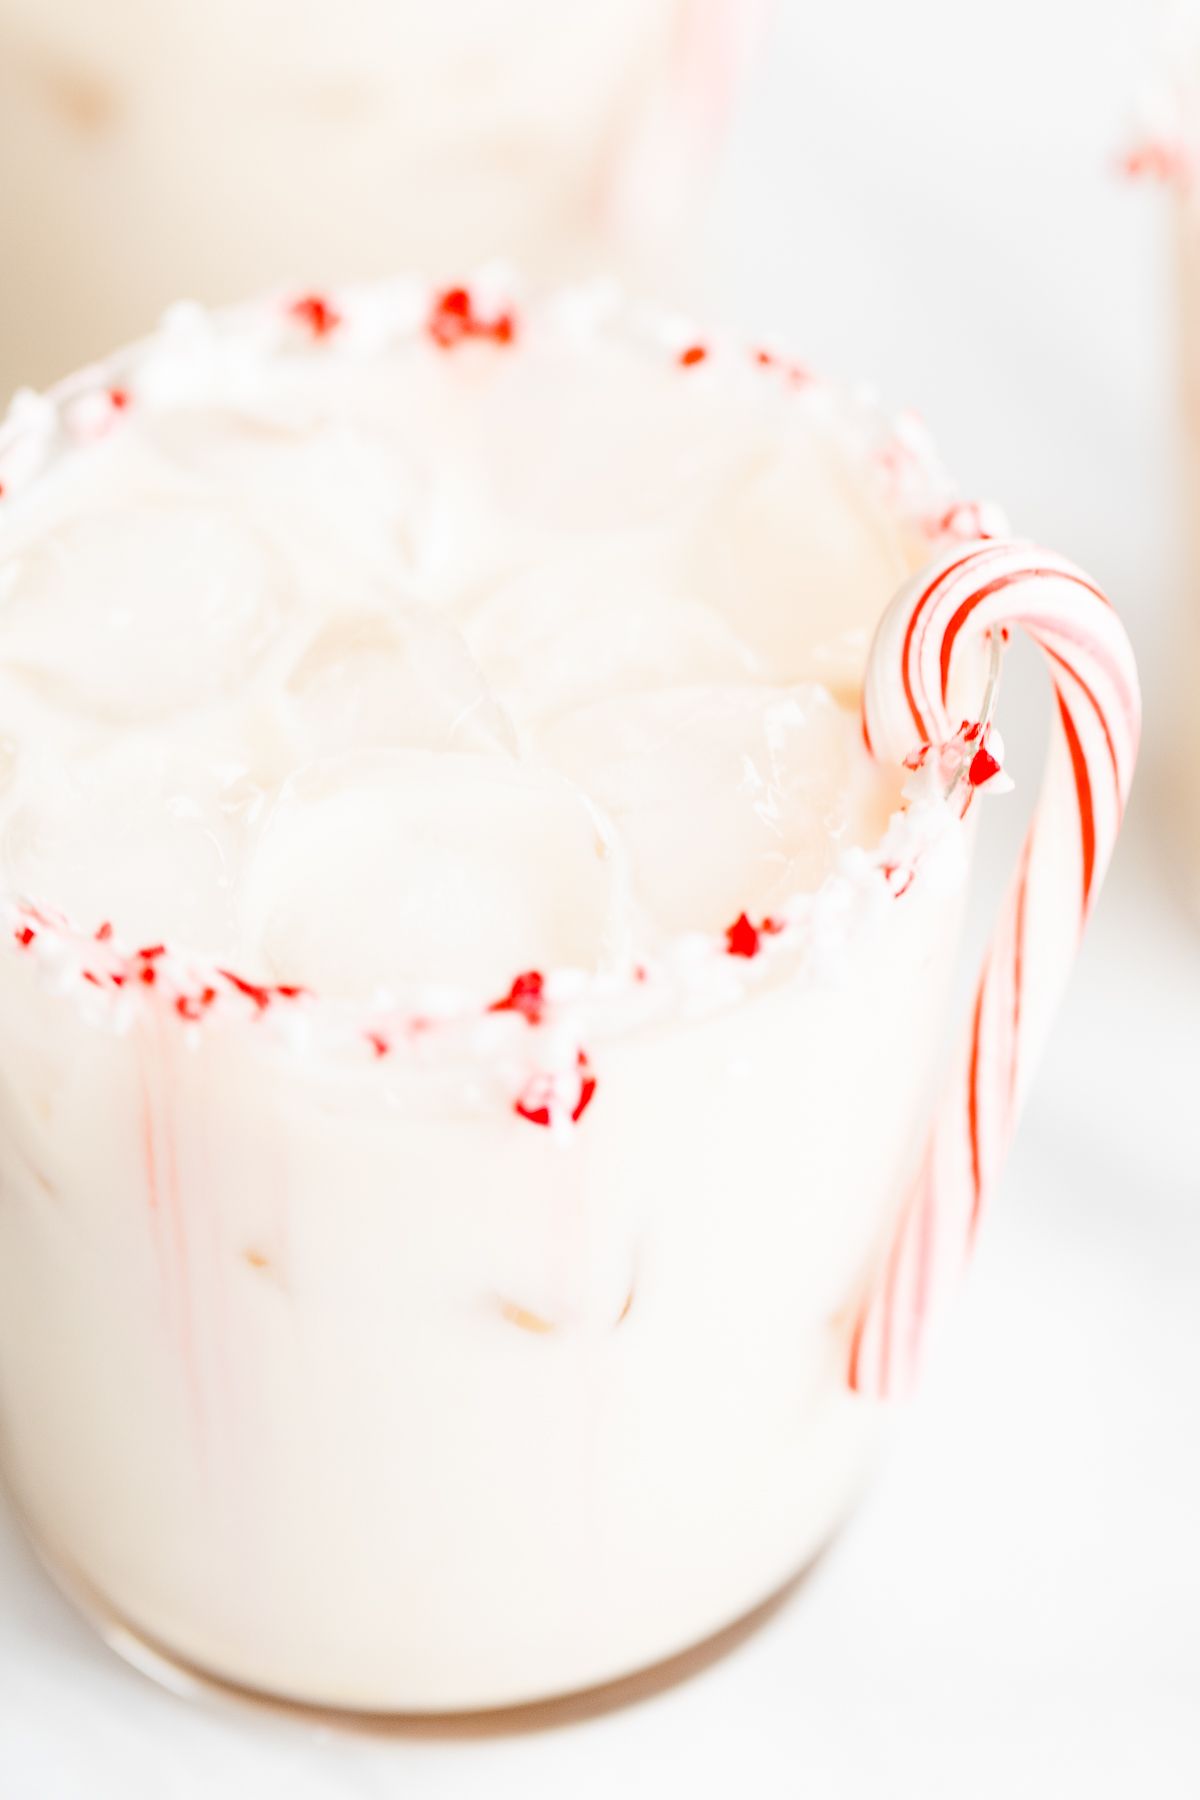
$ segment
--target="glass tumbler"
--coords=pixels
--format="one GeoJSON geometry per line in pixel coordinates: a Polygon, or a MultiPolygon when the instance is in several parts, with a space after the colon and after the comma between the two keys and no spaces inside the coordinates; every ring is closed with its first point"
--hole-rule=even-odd
{"type": "MultiPolygon", "coordinates": [[[[812,1560],[853,1505],[893,1400],[909,1383],[938,1303],[964,1265],[1118,826],[1138,738],[1137,677],[1115,612],[1091,581],[1059,557],[1001,536],[990,510],[959,501],[923,442],[770,347],[746,347],[596,294],[518,300],[406,281],[176,319],[157,336],[37,400],[23,398],[0,435],[0,674],[62,710],[68,688],[38,658],[72,656],[68,680],[97,707],[97,669],[140,702],[129,668],[152,655],[161,697],[191,672],[148,614],[106,664],[120,608],[44,627],[22,598],[22,558],[54,509],[125,504],[163,446],[227,413],[244,454],[332,419],[345,457],[359,408],[436,437],[456,456],[470,406],[501,527],[539,505],[595,559],[610,526],[635,559],[649,541],[643,484],[662,480],[701,533],[689,580],[726,579],[740,633],[862,715],[857,755],[894,775],[894,814],[871,840],[839,851],[824,876],[766,905],[749,894],[701,930],[679,930],[595,968],[515,966],[480,991],[427,988],[355,999],[62,910],[63,895],[9,889],[0,912],[0,1423],[7,1482],[42,1556],[120,1647],[262,1695],[363,1712],[459,1712],[540,1701],[643,1671],[739,1620],[812,1560]],[[1040,645],[1055,688],[1054,729],[1043,790],[957,1055],[943,1066],[952,970],[976,815],[1005,778],[995,710],[1005,640],[1020,628],[1040,645]],[[704,456],[743,440],[752,448],[715,526],[704,456]],[[787,446],[777,486],[754,449],[765,420],[787,446]],[[632,496],[616,525],[602,507],[606,481],[632,496]]],[[[325,511],[361,504],[360,463],[325,511]]],[[[346,557],[369,536],[365,513],[347,511],[346,557]]],[[[542,836],[530,851],[553,880],[558,849],[542,836]]],[[[38,747],[17,738],[14,781],[38,747]]]]}

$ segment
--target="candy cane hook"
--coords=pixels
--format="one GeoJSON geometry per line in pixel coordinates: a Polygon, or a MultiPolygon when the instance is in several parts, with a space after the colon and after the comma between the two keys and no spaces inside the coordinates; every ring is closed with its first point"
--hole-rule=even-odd
{"type": "Polygon", "coordinates": [[[1129,638],[1101,590],[1066,560],[1027,544],[983,541],[956,547],[899,592],[881,621],[869,659],[863,699],[864,733],[872,752],[881,760],[905,761],[916,747],[965,743],[947,709],[955,663],[968,642],[1019,627],[1038,645],[1049,667],[1055,698],[1053,735],[1036,811],[985,960],[966,1037],[954,1064],[917,1176],[868,1284],[853,1324],[847,1377],[851,1388],[883,1398],[909,1386],[936,1304],[960,1277],[1006,1155],[1025,1094],[1115,843],[1136,761],[1141,701],[1129,638]]]}

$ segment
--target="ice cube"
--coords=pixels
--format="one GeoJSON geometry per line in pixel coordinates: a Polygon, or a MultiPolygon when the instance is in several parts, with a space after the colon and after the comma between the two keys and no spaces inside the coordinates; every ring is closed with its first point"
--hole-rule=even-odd
{"type": "Polygon", "coordinates": [[[691,529],[687,568],[696,594],[714,607],[764,660],[776,681],[792,682],[817,676],[824,647],[855,644],[861,657],[881,613],[910,572],[900,532],[864,490],[861,476],[853,477],[840,447],[816,427],[763,439],[711,501],[691,529]]]}
{"type": "Polygon", "coordinates": [[[375,580],[395,581],[410,577],[428,555],[426,540],[437,524],[432,475],[425,461],[360,421],[329,416],[301,427],[239,413],[192,409],[167,413],[153,425],[155,443],[175,467],[196,478],[205,493],[234,502],[279,545],[287,548],[301,576],[336,587],[351,572],[366,572],[375,580]]]}
{"type": "Polygon", "coordinates": [[[657,541],[611,544],[603,540],[527,570],[498,585],[469,615],[462,629],[488,678],[521,722],[528,725],[616,691],[752,678],[756,671],[753,656],[718,612],[679,593],[668,549],[657,541]]]}
{"type": "Polygon", "coordinates": [[[352,613],[328,623],[307,646],[285,685],[303,761],[345,750],[381,746],[509,752],[516,748],[512,728],[457,631],[423,606],[397,606],[386,612],[352,613]]]}
{"type": "Polygon", "coordinates": [[[875,841],[894,805],[896,782],[869,769],[855,719],[818,686],[781,687],[686,687],[602,700],[559,719],[539,735],[538,747],[547,758],[588,792],[612,819],[628,851],[633,892],[664,928],[721,930],[743,911],[762,912],[820,884],[844,843],[875,841]]]}
{"type": "Polygon", "coordinates": [[[348,996],[399,990],[413,982],[469,986],[501,995],[519,972],[554,964],[593,968],[624,951],[625,906],[621,859],[596,812],[572,784],[550,771],[479,753],[395,750],[348,753],[301,771],[284,787],[252,855],[242,898],[244,955],[272,979],[348,996]]]}
{"type": "Polygon", "coordinates": [[[163,716],[218,696],[243,682],[272,636],[286,600],[286,573],[262,537],[226,507],[146,499],[75,517],[0,564],[0,665],[58,704],[110,719],[129,721],[163,716]]]}
{"type": "Polygon", "coordinates": [[[21,772],[21,792],[3,826],[0,849],[7,885],[24,897],[53,906],[90,931],[109,921],[121,936],[140,944],[163,941],[203,951],[225,951],[230,944],[235,860],[232,836],[221,809],[218,778],[202,763],[128,737],[63,765],[46,759],[32,768],[28,756],[21,772]]]}

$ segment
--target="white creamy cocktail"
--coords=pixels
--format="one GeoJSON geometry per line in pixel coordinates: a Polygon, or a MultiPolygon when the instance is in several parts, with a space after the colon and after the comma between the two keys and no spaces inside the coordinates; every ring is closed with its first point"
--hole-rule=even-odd
{"type": "MultiPolygon", "coordinates": [[[[348,1708],[438,1710],[506,1705],[602,1682],[663,1658],[742,1615],[816,1554],[851,1504],[877,1431],[878,1405],[846,1386],[850,1319],[914,1168],[928,1119],[967,862],[967,828],[928,762],[911,775],[869,756],[857,713],[868,637],[894,590],[936,550],[977,529],[915,439],[769,350],[750,352],[583,290],[520,306],[500,293],[400,283],[330,296],[309,293],[214,318],[183,308],[154,339],[42,399],[24,395],[0,438],[0,865],[0,1432],[14,1496],[50,1562],[122,1627],[190,1666],[272,1694],[348,1708]]],[[[978,719],[984,668],[971,657],[948,704],[978,719]]]]}
{"type": "Polygon", "coordinates": [[[498,254],[554,275],[618,268],[628,277],[674,282],[686,260],[697,210],[747,57],[758,37],[769,0],[396,0],[297,6],[281,0],[159,0],[147,7],[130,0],[0,0],[0,163],[13,174],[0,191],[0,405],[19,383],[46,382],[151,326],[164,307],[183,295],[218,303],[275,283],[380,277],[403,265],[451,273],[498,254]]]}

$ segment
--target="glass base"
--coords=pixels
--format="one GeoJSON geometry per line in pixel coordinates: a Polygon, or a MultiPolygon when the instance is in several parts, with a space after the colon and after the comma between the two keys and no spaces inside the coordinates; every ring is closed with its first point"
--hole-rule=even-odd
{"type": "Polygon", "coordinates": [[[582,1690],[544,1700],[474,1711],[416,1712],[375,1712],[294,1701],[240,1685],[183,1658],[130,1623],[85,1577],[50,1551],[17,1510],[18,1520],[37,1558],[56,1587],[110,1649],[134,1669],[178,1697],[195,1701],[218,1700],[308,1723],[347,1730],[423,1738],[482,1738],[562,1727],[653,1698],[707,1670],[761,1629],[785,1606],[828,1548],[828,1542],[776,1591],[733,1622],[694,1646],[631,1674],[582,1690]]]}

